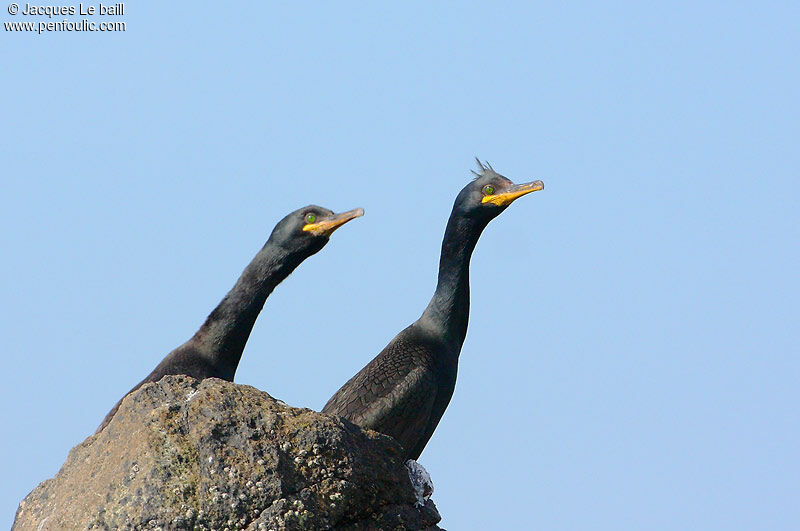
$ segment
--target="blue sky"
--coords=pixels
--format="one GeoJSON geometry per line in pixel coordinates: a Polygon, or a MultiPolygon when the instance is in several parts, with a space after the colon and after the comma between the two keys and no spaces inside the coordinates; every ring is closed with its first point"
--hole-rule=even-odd
{"type": "Polygon", "coordinates": [[[269,297],[237,372],[237,381],[258,387],[293,405],[319,409],[334,391],[421,313],[433,292],[441,238],[449,211],[478,154],[515,182],[542,178],[547,189],[519,200],[487,228],[471,261],[472,313],[453,400],[420,460],[436,483],[434,497],[448,529],[797,529],[800,525],[800,385],[800,248],[800,187],[797,3],[695,3],[550,6],[526,3],[264,4],[237,7],[144,2],[126,3],[125,33],[0,34],[2,125],[0,132],[2,248],[0,267],[5,376],[1,390],[0,527],[9,527],[19,500],[62,465],[70,448],[90,434],[117,399],[197,329],[286,212],[313,202],[337,211],[362,206],[367,214],[338,231],[325,249],[305,263],[269,297]]]}

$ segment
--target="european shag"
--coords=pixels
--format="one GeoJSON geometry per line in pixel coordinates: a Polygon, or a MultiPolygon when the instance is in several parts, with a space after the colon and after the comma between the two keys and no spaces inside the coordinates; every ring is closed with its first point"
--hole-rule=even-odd
{"type": "Polygon", "coordinates": [[[458,360],[467,331],[469,312],[469,264],[471,255],[484,228],[513,201],[524,194],[543,189],[543,183],[538,181],[517,185],[478,160],[479,172],[473,172],[477,177],[460,191],[457,197],[445,231],[441,253],[437,287],[429,304],[419,319],[401,332],[370,362],[333,395],[322,411],[329,414],[341,416],[354,423],[394,437],[404,448],[406,459],[417,459],[435,430],[451,398],[455,386],[458,360]]]}
{"type": "MultiPolygon", "coordinates": [[[[339,214],[318,206],[310,205],[289,214],[276,225],[266,243],[245,269],[234,286],[213,311],[192,338],[168,354],[150,374],[128,392],[126,396],[148,382],[156,382],[166,375],[186,375],[199,379],[213,377],[232,381],[244,348],[257,318],[267,298],[277,285],[287,277],[302,261],[321,250],[327,243],[332,232],[347,222],[363,215],[364,211],[360,208],[339,214]]],[[[120,405],[122,398],[109,412],[97,430],[98,433],[108,424],[120,405]]]]}

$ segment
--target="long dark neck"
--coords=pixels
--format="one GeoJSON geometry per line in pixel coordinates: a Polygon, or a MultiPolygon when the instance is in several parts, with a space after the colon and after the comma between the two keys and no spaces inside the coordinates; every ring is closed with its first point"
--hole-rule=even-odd
{"type": "Polygon", "coordinates": [[[188,343],[198,350],[204,358],[232,379],[254,324],[267,298],[277,285],[289,275],[305,258],[297,253],[291,254],[279,246],[268,242],[245,269],[235,285],[208,317],[203,325],[188,343]]]}
{"type": "Polygon", "coordinates": [[[443,240],[436,291],[419,321],[424,326],[437,334],[458,354],[466,336],[469,314],[469,266],[471,256],[482,231],[486,225],[474,219],[464,217],[454,212],[448,221],[443,240]]]}

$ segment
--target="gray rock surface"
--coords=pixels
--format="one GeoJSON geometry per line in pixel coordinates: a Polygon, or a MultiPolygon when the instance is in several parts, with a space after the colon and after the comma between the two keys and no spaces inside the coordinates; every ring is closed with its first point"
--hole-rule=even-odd
{"type": "Polygon", "coordinates": [[[254,388],[215,379],[199,381],[183,376],[168,376],[157,383],[148,384],[126,397],[114,419],[104,430],[71,449],[67,461],[55,477],[40,484],[19,505],[13,530],[111,529],[438,529],[439,515],[432,500],[418,508],[399,445],[390,438],[360,428],[348,422],[308,410],[289,407],[254,388]]]}

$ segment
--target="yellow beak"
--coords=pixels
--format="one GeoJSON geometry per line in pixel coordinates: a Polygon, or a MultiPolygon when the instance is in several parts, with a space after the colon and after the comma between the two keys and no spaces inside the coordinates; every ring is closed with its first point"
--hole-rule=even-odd
{"type": "Polygon", "coordinates": [[[491,203],[498,206],[505,206],[522,196],[532,192],[542,190],[544,189],[544,183],[540,180],[513,186],[506,191],[491,195],[487,195],[482,198],[482,203],[491,203]]]}
{"type": "Polygon", "coordinates": [[[364,210],[361,208],[357,208],[352,210],[338,214],[326,219],[321,220],[314,223],[310,223],[305,225],[302,230],[309,232],[317,236],[323,235],[328,236],[338,228],[351,220],[364,215],[364,210]]]}

